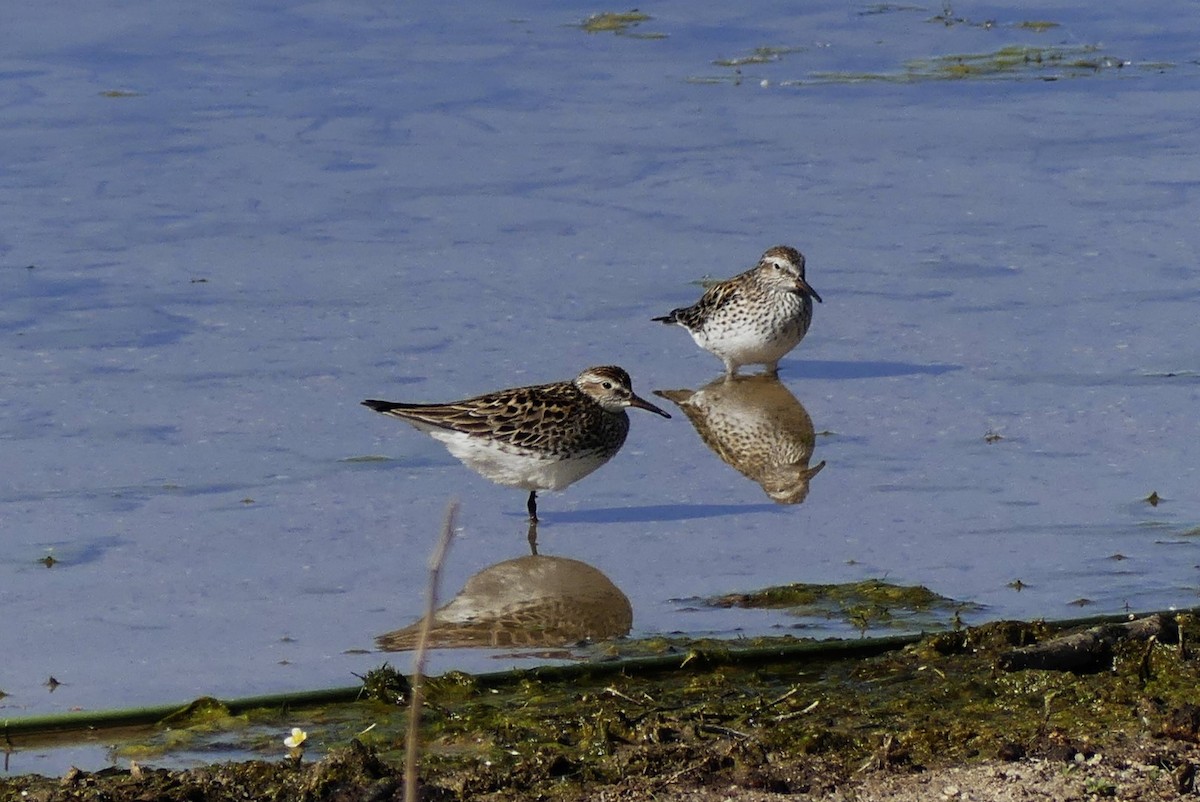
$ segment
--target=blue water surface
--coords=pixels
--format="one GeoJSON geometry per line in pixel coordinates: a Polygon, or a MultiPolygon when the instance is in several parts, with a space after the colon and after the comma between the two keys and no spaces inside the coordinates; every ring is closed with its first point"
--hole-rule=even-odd
{"type": "MultiPolygon", "coordinates": [[[[639,392],[705,385],[721,363],[651,317],[696,300],[700,278],[734,275],[775,243],[799,246],[823,300],[806,341],[781,364],[781,376],[819,431],[813,459],[827,461],[802,505],[780,506],[706,448],[681,414],[668,421],[635,411],[629,442],[611,464],[563,493],[542,495],[540,550],[595,565],[632,599],[635,634],[858,636],[846,622],[697,606],[694,599],[777,584],[886,578],[979,606],[965,619],[1081,615],[1195,605],[1200,557],[1200,268],[1200,6],[1071,3],[954,4],[952,20],[941,9],[840,2],[642,4],[649,19],[622,33],[588,33],[578,24],[602,8],[576,3],[499,2],[470,10],[447,4],[62,2],[16,0],[0,25],[0,460],[0,718],[343,685],[389,657],[371,651],[374,635],[412,622],[422,605],[428,556],[449,498],[461,500],[460,531],[445,569],[446,596],[478,570],[526,551],[523,495],[470,474],[431,439],[358,405],[365,398],[443,402],[502,387],[570,378],[590,364],[621,364],[639,392]],[[999,53],[1008,47],[1046,54],[992,74],[935,57],[999,53]]],[[[517,659],[455,649],[433,655],[432,669],[500,670],[517,659]]],[[[17,753],[12,772],[57,765],[17,753]]]]}

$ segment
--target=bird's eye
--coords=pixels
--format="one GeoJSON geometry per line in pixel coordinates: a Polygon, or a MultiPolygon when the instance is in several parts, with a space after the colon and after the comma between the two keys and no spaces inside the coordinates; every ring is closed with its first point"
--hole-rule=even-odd
{"type": "Polygon", "coordinates": [[[611,390],[613,388],[613,384],[609,381],[605,381],[602,383],[602,387],[607,390],[611,390]]]}

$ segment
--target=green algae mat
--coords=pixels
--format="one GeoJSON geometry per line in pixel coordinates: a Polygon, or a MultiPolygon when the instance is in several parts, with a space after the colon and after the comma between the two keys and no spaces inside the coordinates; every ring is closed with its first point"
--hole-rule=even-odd
{"type": "MultiPolygon", "coordinates": [[[[1193,611],[1062,622],[999,622],[929,635],[825,642],[782,639],[741,644],[679,643],[654,656],[485,675],[449,674],[427,680],[419,772],[423,799],[586,799],[601,793],[650,795],[672,788],[720,783],[792,793],[832,787],[866,770],[906,771],[983,759],[1022,760],[1029,756],[1088,755],[1141,738],[1188,745],[1200,739],[1200,626],[1193,611]]],[[[100,738],[125,768],[70,773],[64,778],[17,777],[0,779],[0,800],[199,799],[399,799],[408,712],[406,679],[385,665],[369,673],[360,687],[231,703],[203,700],[146,723],[135,716],[115,717],[108,731],[61,716],[31,722],[9,721],[2,731],[9,751],[63,739],[100,738]],[[181,749],[202,754],[207,745],[253,758],[178,771],[150,767],[181,749]]],[[[1163,771],[1175,769],[1166,750],[1163,771]]]]}

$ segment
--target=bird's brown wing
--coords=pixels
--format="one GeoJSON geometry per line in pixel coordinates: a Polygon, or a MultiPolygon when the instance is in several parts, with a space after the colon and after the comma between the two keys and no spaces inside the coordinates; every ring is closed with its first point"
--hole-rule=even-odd
{"type": "Polygon", "coordinates": [[[679,324],[690,330],[696,330],[703,324],[704,320],[712,315],[715,311],[732,302],[740,296],[745,279],[745,273],[709,286],[697,303],[690,306],[674,309],[668,315],[653,318],[653,320],[671,324],[679,324]]]}
{"type": "Polygon", "coordinates": [[[576,401],[577,390],[570,382],[499,391],[461,401],[442,404],[414,404],[368,400],[362,403],[380,413],[435,427],[483,437],[523,447],[538,438],[546,427],[562,421],[567,417],[567,403],[576,401]]]}

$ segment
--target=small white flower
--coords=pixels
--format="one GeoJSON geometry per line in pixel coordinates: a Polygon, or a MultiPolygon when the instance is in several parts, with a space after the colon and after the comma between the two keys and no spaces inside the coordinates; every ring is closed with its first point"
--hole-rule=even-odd
{"type": "Polygon", "coordinates": [[[307,738],[307,733],[298,727],[293,727],[290,736],[284,739],[284,745],[290,749],[300,748],[307,738]]]}

